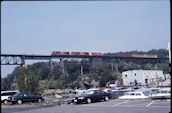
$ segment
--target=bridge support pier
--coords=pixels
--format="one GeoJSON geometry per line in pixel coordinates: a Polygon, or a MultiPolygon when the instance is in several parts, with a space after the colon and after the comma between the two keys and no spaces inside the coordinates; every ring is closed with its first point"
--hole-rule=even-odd
{"type": "Polygon", "coordinates": [[[20,67],[25,67],[26,66],[25,63],[25,59],[23,55],[21,58],[21,63],[20,67]]]}
{"type": "Polygon", "coordinates": [[[83,75],[83,67],[81,63],[81,75],[83,75]]]}
{"type": "Polygon", "coordinates": [[[50,73],[52,73],[53,69],[53,63],[52,59],[49,60],[50,68],[50,73]]]}
{"type": "Polygon", "coordinates": [[[89,64],[90,72],[89,73],[93,72],[92,71],[93,65],[93,58],[89,58],[89,64]]]}
{"type": "Polygon", "coordinates": [[[65,75],[65,71],[63,59],[60,59],[61,67],[62,67],[62,71],[63,75],[65,75]]]}

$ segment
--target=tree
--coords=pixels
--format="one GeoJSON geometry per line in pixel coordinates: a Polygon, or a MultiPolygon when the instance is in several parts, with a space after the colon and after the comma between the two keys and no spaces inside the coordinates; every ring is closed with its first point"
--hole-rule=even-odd
{"type": "Polygon", "coordinates": [[[36,94],[40,93],[38,92],[39,90],[39,76],[37,71],[35,67],[32,65],[33,66],[22,67],[18,77],[18,86],[20,91],[23,92],[30,92],[36,94]]]}
{"type": "Polygon", "coordinates": [[[9,79],[7,78],[9,77],[6,77],[2,79],[1,77],[1,90],[9,90],[11,85],[10,83],[11,83],[9,79]]]}
{"type": "Polygon", "coordinates": [[[106,84],[108,82],[112,80],[116,80],[115,74],[114,76],[111,71],[109,69],[105,69],[104,71],[100,73],[100,87],[104,87],[106,84]]]}
{"type": "Polygon", "coordinates": [[[61,75],[63,74],[61,70],[61,68],[59,64],[58,64],[53,67],[52,76],[49,78],[53,78],[54,80],[58,80],[61,75]]]}
{"type": "Polygon", "coordinates": [[[43,80],[47,79],[50,74],[50,68],[46,66],[45,68],[44,66],[40,72],[40,79],[43,80]]]}

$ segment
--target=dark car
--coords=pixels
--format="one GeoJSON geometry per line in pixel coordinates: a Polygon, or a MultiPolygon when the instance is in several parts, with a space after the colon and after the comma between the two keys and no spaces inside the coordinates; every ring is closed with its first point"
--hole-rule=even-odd
{"type": "Polygon", "coordinates": [[[43,100],[44,99],[40,96],[37,96],[31,93],[16,93],[16,94],[8,98],[8,101],[13,103],[22,104],[24,102],[42,102],[43,100]]]}
{"type": "Polygon", "coordinates": [[[89,90],[91,91],[87,91],[81,95],[76,97],[72,99],[72,102],[78,104],[84,102],[89,103],[102,100],[107,101],[111,98],[111,94],[109,93],[107,93],[101,90],[89,90]]]}

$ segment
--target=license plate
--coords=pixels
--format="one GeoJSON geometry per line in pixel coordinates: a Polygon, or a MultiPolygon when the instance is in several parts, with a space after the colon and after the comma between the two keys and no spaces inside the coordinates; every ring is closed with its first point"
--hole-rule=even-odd
{"type": "Polygon", "coordinates": [[[75,102],[77,102],[76,98],[74,101],[75,102]]]}

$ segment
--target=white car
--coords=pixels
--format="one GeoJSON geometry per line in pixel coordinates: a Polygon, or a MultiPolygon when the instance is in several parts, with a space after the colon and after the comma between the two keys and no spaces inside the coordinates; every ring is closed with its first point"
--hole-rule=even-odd
{"type": "Polygon", "coordinates": [[[170,99],[171,97],[171,88],[161,88],[154,93],[149,96],[151,99],[170,99]]]}
{"type": "Polygon", "coordinates": [[[143,92],[126,92],[124,95],[119,97],[119,99],[145,99],[150,97],[146,96],[145,96],[143,92]]]}
{"type": "Polygon", "coordinates": [[[13,95],[19,92],[20,91],[1,91],[1,103],[7,104],[8,102],[8,98],[13,95]]]}

